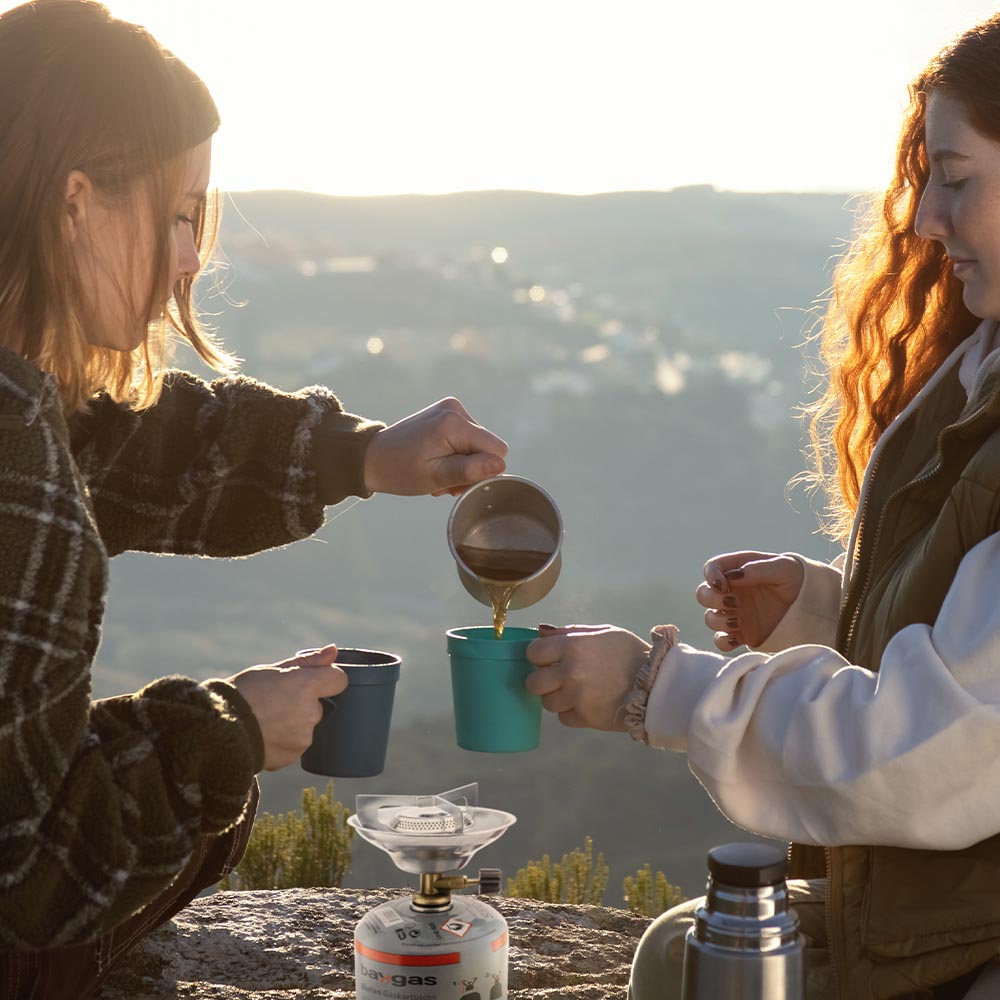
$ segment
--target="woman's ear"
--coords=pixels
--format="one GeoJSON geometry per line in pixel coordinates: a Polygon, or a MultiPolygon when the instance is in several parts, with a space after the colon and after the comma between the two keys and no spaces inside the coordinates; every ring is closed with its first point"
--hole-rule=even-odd
{"type": "Polygon", "coordinates": [[[94,193],[92,181],[83,171],[73,169],[68,175],[65,190],[63,221],[63,230],[65,238],[71,243],[75,241],[80,231],[80,227],[86,223],[88,211],[94,193]]]}

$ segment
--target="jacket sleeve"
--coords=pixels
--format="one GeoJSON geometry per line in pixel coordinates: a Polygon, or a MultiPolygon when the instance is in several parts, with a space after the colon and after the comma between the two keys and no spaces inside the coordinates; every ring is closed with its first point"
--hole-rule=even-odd
{"type": "Polygon", "coordinates": [[[86,414],[72,420],[73,451],[87,481],[100,532],[110,555],[129,550],[214,556],[242,556],[304,538],[322,526],[324,506],[352,495],[366,496],[362,475],[365,447],[381,424],[345,413],[335,395],[319,386],[288,394],[246,377],[221,379],[209,384],[186,372],[169,372],[157,404],[138,413],[101,395],[86,414]]]}
{"type": "Polygon", "coordinates": [[[254,774],[262,765],[262,739],[249,707],[230,684],[173,677],[155,681],[134,695],[90,702],[91,665],[98,646],[107,575],[107,558],[81,491],[62,421],[38,415],[28,425],[11,418],[0,427],[0,770],[0,950],[38,950],[91,940],[125,920],[165,889],[187,861],[200,835],[222,831],[241,818],[254,774]]]}
{"type": "Polygon", "coordinates": [[[831,563],[822,563],[796,553],[784,553],[797,559],[804,569],[803,582],[798,595],[771,633],[756,649],[765,652],[777,652],[795,645],[810,643],[834,646],[841,602],[844,553],[831,563]]]}
{"type": "Polygon", "coordinates": [[[885,647],[878,674],[851,664],[830,647],[799,645],[772,655],[752,651],[730,659],[680,644],[669,651],[656,678],[647,706],[646,729],[653,746],[687,751],[691,768],[722,811],[736,824],[760,834],[815,845],[869,844],[941,850],[961,849],[1000,832],[1000,753],[1000,600],[1000,535],[991,535],[966,553],[934,625],[914,624],[899,631],[885,647]]]}

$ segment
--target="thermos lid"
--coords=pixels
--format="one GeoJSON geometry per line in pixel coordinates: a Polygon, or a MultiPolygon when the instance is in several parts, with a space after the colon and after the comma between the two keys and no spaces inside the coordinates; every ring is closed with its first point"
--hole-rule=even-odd
{"type": "Polygon", "coordinates": [[[761,887],[777,884],[783,881],[787,874],[787,856],[783,849],[773,844],[744,842],[718,846],[708,851],[708,870],[713,880],[733,886],[746,887],[761,887]]]}

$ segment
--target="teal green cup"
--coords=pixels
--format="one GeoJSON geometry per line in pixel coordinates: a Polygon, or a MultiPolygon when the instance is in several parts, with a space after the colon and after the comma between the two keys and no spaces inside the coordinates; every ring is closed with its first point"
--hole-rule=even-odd
{"type": "Polygon", "coordinates": [[[533,750],[539,746],[542,708],[540,698],[529,694],[524,687],[525,678],[535,669],[524,656],[527,646],[538,636],[537,629],[507,627],[500,639],[496,639],[492,625],[451,629],[447,633],[447,646],[450,660],[457,745],[466,750],[494,753],[503,753],[533,750]]]}
{"type": "Polygon", "coordinates": [[[344,670],[348,678],[348,687],[337,696],[322,698],[323,717],[314,729],[313,742],[301,758],[301,768],[311,773],[334,777],[368,777],[380,774],[384,768],[396,685],[400,674],[401,658],[393,654],[365,649],[338,649],[335,665],[344,670]]]}

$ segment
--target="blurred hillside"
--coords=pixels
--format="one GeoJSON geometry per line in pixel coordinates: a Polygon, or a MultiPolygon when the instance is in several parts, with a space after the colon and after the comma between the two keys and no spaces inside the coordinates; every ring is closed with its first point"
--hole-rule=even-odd
{"type": "MultiPolygon", "coordinates": [[[[845,196],[748,195],[693,189],[578,197],[512,192],[350,199],[281,192],[241,194],[226,203],[221,243],[226,259],[216,294],[203,303],[247,373],[288,390],[319,382],[332,386],[349,410],[391,422],[448,394],[510,443],[509,471],[539,481],[557,498],[566,526],[563,573],[553,593],[537,606],[511,614],[512,624],[612,621],[644,634],[657,622],[674,621],[689,642],[710,640],[692,595],[706,557],[731,548],[794,549],[820,558],[831,555],[805,496],[786,497],[786,483],[803,465],[793,407],[804,399],[802,337],[808,310],[829,283],[830,259],[852,228],[845,196]]],[[[718,814],[678,756],[652,754],[622,737],[575,733],[547,724],[544,750],[500,759],[454,748],[444,631],[456,625],[488,623],[488,612],[462,590],[444,539],[450,499],[379,497],[334,508],[317,539],[238,563],[126,555],[114,561],[105,637],[95,681],[98,696],[129,690],[165,672],[214,677],[326,642],[397,650],[404,658],[387,774],[370,782],[338,782],[338,795],[351,806],[357,791],[431,792],[479,778],[484,802],[519,814],[519,822],[483,863],[512,864],[578,846],[589,832],[612,865],[611,899],[624,875],[647,860],[693,892],[700,886],[704,849],[735,833],[718,814]]],[[[302,785],[324,783],[294,768],[265,778],[264,808],[274,811],[296,805],[302,785]]],[[[361,844],[353,885],[374,877],[361,844]]],[[[387,866],[389,885],[406,878],[387,866]]]]}

